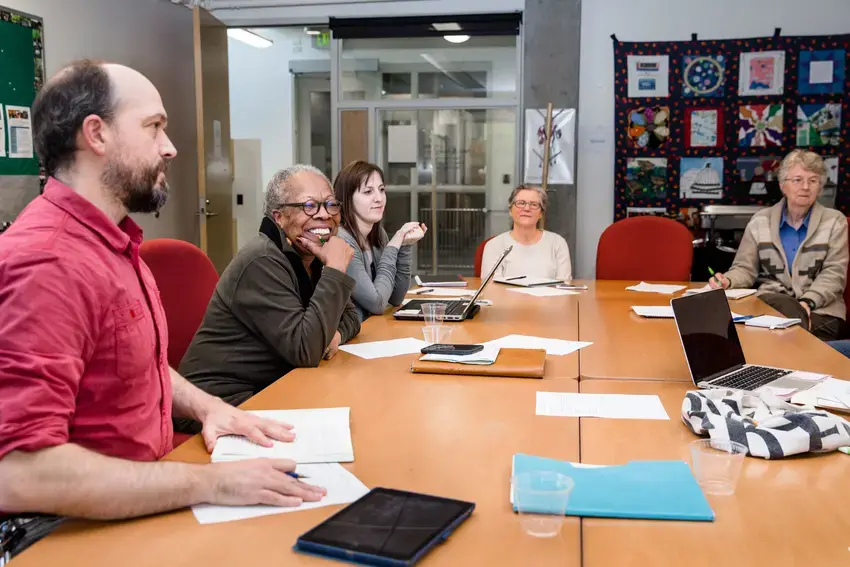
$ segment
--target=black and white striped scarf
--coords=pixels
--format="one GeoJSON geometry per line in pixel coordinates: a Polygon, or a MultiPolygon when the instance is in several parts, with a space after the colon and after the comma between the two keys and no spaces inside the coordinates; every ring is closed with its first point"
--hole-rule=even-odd
{"type": "Polygon", "coordinates": [[[716,390],[688,391],[682,403],[682,420],[692,432],[700,436],[708,435],[712,440],[729,440],[740,443],[748,448],[748,454],[752,456],[773,459],[809,452],[828,452],[844,446],[850,446],[850,422],[828,412],[812,408],[796,406],[785,402],[770,392],[757,394],[736,390],[716,390]]]}

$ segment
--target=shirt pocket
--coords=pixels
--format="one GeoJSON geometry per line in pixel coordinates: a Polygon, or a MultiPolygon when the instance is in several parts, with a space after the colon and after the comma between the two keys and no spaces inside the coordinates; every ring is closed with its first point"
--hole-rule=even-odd
{"type": "Polygon", "coordinates": [[[154,350],[154,331],[152,322],[141,300],[130,300],[113,305],[112,312],[114,322],[116,375],[124,379],[131,380],[143,379],[146,375],[149,368],[156,363],[156,354],[154,350]]]}

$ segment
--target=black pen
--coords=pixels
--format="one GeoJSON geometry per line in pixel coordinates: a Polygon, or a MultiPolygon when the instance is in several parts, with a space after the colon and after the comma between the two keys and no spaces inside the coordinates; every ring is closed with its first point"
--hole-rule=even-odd
{"type": "Polygon", "coordinates": [[[507,278],[503,281],[512,281],[526,278],[526,276],[520,276],[516,277],[507,278]]]}
{"type": "Polygon", "coordinates": [[[422,289],[411,292],[409,292],[413,295],[417,295],[434,291],[433,289],[429,288],[424,288],[422,289]]]}

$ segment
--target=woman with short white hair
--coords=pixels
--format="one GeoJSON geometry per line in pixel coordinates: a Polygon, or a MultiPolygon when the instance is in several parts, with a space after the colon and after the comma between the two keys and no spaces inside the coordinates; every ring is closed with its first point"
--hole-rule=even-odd
{"type": "Polygon", "coordinates": [[[735,288],[758,287],[758,296],[766,303],[787,317],[800,318],[804,327],[823,340],[835,339],[840,335],[846,314],[843,296],[846,283],[848,260],[848,223],[843,214],[836,210],[824,207],[817,202],[826,179],[826,170],[823,159],[813,152],[796,148],[784,158],[779,171],[780,186],[784,197],[779,203],[755,214],[748,224],[732,266],[725,274],[716,274],[710,282],[712,287],[735,288]]]}
{"type": "Polygon", "coordinates": [[[506,248],[513,246],[512,252],[504,259],[495,276],[501,278],[507,278],[523,276],[568,280],[572,278],[571,262],[569,248],[564,238],[558,234],[541,229],[540,225],[548,204],[547,193],[539,187],[520,185],[512,193],[509,200],[510,213],[513,223],[512,229],[493,238],[485,246],[482,261],[482,274],[488,274],[506,248]]]}

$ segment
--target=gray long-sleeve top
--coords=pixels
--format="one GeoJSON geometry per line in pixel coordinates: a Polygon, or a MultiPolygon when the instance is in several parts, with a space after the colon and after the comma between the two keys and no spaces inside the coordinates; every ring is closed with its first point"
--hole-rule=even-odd
{"type": "Polygon", "coordinates": [[[356,281],[352,298],[362,321],[372,315],[381,315],[390,304],[396,306],[401,304],[410,286],[412,246],[403,246],[399,249],[393,246],[386,246],[389,240],[386,231],[381,227],[381,247],[371,247],[372,259],[375,263],[376,273],[373,281],[368,255],[361,249],[353,235],[347,229],[339,228],[339,235],[354,249],[354,256],[348,266],[346,273],[356,281]]]}

